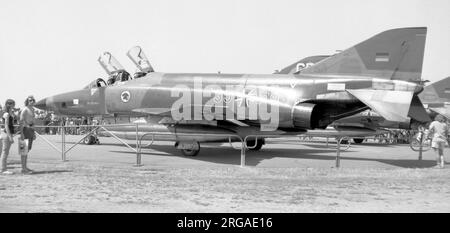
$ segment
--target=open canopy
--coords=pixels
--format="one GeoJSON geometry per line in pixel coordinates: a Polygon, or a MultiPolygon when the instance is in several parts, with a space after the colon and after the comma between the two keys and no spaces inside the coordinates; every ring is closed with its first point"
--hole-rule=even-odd
{"type": "Polygon", "coordinates": [[[141,72],[145,73],[154,72],[154,70],[151,65],[148,59],[140,46],[136,46],[132,48],[127,52],[127,55],[133,62],[138,68],[141,72]]]}
{"type": "Polygon", "coordinates": [[[98,61],[103,68],[107,73],[109,75],[111,75],[120,71],[125,70],[123,66],[108,52],[105,52],[98,57],[98,61]]]}

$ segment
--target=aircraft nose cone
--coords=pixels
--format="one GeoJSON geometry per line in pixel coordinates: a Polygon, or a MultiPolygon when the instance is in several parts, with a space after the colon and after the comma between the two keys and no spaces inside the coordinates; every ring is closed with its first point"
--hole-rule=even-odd
{"type": "Polygon", "coordinates": [[[34,106],[35,107],[42,110],[47,110],[47,103],[46,105],[47,99],[45,98],[37,102],[34,106]]]}

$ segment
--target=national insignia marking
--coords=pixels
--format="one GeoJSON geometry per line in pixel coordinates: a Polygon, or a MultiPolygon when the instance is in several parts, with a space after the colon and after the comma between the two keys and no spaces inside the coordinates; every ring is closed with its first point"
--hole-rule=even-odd
{"type": "Polygon", "coordinates": [[[126,103],[130,100],[131,96],[129,91],[125,91],[121,93],[121,98],[122,102],[126,103]]]}

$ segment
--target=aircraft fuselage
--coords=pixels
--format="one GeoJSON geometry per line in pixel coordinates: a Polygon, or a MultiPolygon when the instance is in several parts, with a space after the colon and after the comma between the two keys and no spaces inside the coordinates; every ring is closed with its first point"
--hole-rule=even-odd
{"type": "Polygon", "coordinates": [[[104,115],[108,114],[140,116],[147,115],[174,116],[174,112],[180,114],[183,120],[224,120],[235,119],[251,123],[258,122],[273,123],[270,118],[277,118],[277,128],[301,128],[308,129],[325,127],[333,121],[368,109],[362,102],[347,92],[346,89],[373,89],[411,91],[420,91],[416,84],[403,81],[389,80],[354,76],[296,75],[266,74],[259,75],[227,74],[191,74],[157,73],[153,72],[142,78],[132,80],[105,87],[95,87],[49,97],[37,104],[62,115],[104,115]],[[303,112],[296,113],[295,107],[299,105],[312,106],[314,112],[310,113],[310,122],[304,122],[296,123],[295,114],[303,114],[303,112]]]}

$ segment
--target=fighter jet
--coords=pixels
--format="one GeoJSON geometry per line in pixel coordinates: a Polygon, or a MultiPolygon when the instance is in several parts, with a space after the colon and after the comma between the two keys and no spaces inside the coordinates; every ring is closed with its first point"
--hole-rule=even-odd
{"type": "MultiPolygon", "coordinates": [[[[297,135],[312,129],[323,129],[335,121],[369,109],[375,111],[387,120],[401,122],[409,117],[419,120],[425,111],[417,96],[423,89],[423,85],[417,82],[421,77],[425,41],[427,29],[423,27],[388,30],[376,35],[344,51],[322,60],[313,66],[306,67],[297,74],[215,74],[193,73],[163,73],[154,71],[147,59],[139,48],[134,48],[128,54],[136,65],[142,65],[139,70],[146,75],[138,75],[136,79],[114,79],[120,82],[108,82],[107,86],[97,85],[98,80],[84,89],[52,96],[39,101],[35,106],[63,115],[109,115],[146,116],[157,124],[144,124],[139,126],[139,135],[149,132],[167,132],[164,139],[176,141],[175,145],[186,155],[196,155],[200,149],[200,142],[228,141],[230,134],[242,137],[250,136],[254,137],[253,143],[258,150],[264,144],[263,139],[275,135],[297,135]]],[[[115,132],[123,131],[125,138],[132,130],[120,128],[115,132]]]]}

